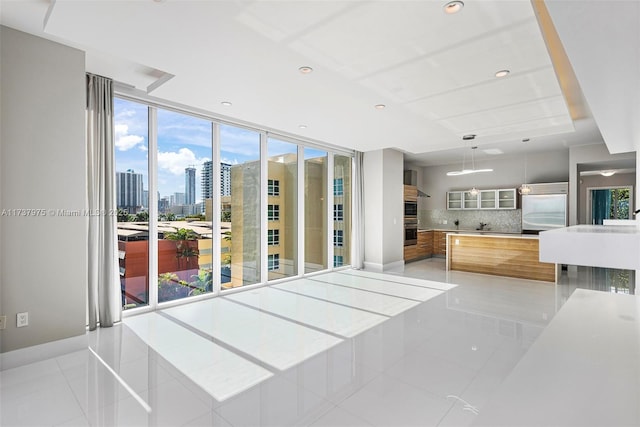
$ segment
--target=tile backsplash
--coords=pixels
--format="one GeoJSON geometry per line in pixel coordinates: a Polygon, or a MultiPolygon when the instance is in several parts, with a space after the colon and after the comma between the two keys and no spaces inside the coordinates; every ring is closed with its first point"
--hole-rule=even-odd
{"type": "Polygon", "coordinates": [[[455,220],[459,221],[458,229],[463,230],[476,230],[482,222],[488,225],[484,228],[491,231],[509,233],[521,233],[521,209],[515,209],[513,210],[419,210],[418,214],[419,224],[420,228],[445,229],[456,229],[455,220]]]}

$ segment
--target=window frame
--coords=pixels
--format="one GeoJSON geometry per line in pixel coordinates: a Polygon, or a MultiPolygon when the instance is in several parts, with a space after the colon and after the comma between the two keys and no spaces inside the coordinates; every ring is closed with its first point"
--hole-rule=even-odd
{"type": "MultiPolygon", "coordinates": [[[[219,117],[210,112],[173,103],[169,101],[153,98],[134,89],[121,86],[115,88],[113,97],[138,104],[149,110],[148,123],[148,162],[149,232],[148,254],[149,264],[149,305],[123,310],[123,317],[214,297],[225,293],[268,285],[271,281],[266,273],[268,265],[267,252],[268,244],[266,236],[268,228],[267,195],[267,170],[261,165],[266,165],[266,137],[295,143],[298,147],[298,209],[298,216],[304,211],[304,188],[299,185],[304,179],[304,148],[326,151],[329,163],[333,164],[334,156],[354,157],[355,151],[298,137],[294,137],[256,125],[227,118],[219,117]],[[214,275],[214,292],[158,304],[158,251],[158,199],[157,195],[158,147],[158,133],[157,112],[158,108],[207,120],[214,130],[212,138],[212,147],[214,203],[213,215],[214,229],[220,226],[219,197],[217,190],[221,184],[221,168],[220,164],[223,160],[220,155],[221,144],[220,125],[229,125],[237,128],[259,133],[261,137],[261,150],[260,154],[261,174],[260,233],[262,237],[260,241],[261,251],[260,261],[262,273],[258,283],[245,285],[240,288],[223,290],[218,275],[214,275]]],[[[328,178],[325,185],[328,196],[327,206],[334,205],[333,196],[344,196],[344,178],[333,178],[333,167],[328,167],[328,178]]],[[[298,245],[297,258],[299,266],[298,274],[281,280],[289,280],[306,276],[304,269],[304,241],[299,235],[304,232],[304,221],[298,218],[298,245]]],[[[331,231],[335,231],[336,226],[330,220],[326,236],[327,242],[327,259],[333,259],[333,246],[331,242],[331,231]]],[[[219,265],[222,256],[220,242],[215,242],[212,246],[212,265],[219,265]]],[[[271,221],[281,221],[279,205],[275,205],[271,217],[271,221]]],[[[280,182],[274,183],[276,186],[273,192],[275,196],[280,195],[280,182]]],[[[341,232],[337,243],[344,245],[344,236],[341,232]]],[[[330,271],[335,267],[329,263],[324,271],[330,271]]],[[[353,198],[354,194],[345,196],[353,198]]],[[[353,216],[352,209],[349,214],[353,216]]]]}

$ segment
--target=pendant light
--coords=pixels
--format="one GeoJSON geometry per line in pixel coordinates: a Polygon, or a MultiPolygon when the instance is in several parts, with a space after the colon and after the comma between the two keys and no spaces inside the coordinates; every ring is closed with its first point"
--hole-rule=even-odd
{"type": "MultiPolygon", "coordinates": [[[[463,163],[462,170],[457,171],[453,171],[447,172],[446,176],[455,176],[471,174],[476,173],[489,172],[493,172],[493,169],[488,168],[482,169],[475,169],[474,156],[474,151],[478,147],[473,145],[471,154],[472,160],[472,169],[466,169],[465,166],[466,154],[465,156],[466,151],[463,152],[463,163]]],[[[474,139],[470,137],[475,137],[475,135],[470,135],[462,138],[465,140],[474,139]]]]}
{"type": "MultiPolygon", "coordinates": [[[[477,148],[477,146],[472,146],[471,157],[472,155],[472,171],[476,171],[475,167],[474,156],[474,152],[477,148]]],[[[479,191],[474,185],[469,191],[470,194],[474,197],[478,195],[479,191]]],[[[492,169],[484,169],[483,170],[479,170],[476,172],[492,171],[492,169]]]]}
{"type": "MultiPolygon", "coordinates": [[[[528,195],[531,191],[531,187],[526,183],[527,181],[527,156],[525,152],[524,165],[524,182],[518,189],[519,194],[524,195],[528,195]]],[[[523,142],[525,142],[524,139],[523,142]]]]}

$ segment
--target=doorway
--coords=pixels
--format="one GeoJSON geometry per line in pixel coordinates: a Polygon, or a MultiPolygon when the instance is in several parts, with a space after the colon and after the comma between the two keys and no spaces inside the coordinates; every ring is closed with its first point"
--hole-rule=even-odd
{"type": "Polygon", "coordinates": [[[631,219],[633,201],[632,197],[633,191],[633,186],[620,186],[618,187],[595,187],[587,188],[588,200],[587,212],[590,216],[591,224],[598,225],[602,225],[604,219],[631,219]]]}

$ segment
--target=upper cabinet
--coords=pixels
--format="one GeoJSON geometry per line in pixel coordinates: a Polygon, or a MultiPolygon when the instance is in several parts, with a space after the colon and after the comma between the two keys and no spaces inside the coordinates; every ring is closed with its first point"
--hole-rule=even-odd
{"type": "Polygon", "coordinates": [[[478,205],[479,195],[478,193],[476,194],[475,195],[469,192],[463,192],[463,209],[478,209],[478,205]]]}
{"type": "Polygon", "coordinates": [[[516,189],[502,189],[497,191],[498,201],[498,209],[516,209],[516,189]]]}
{"type": "Polygon", "coordinates": [[[417,186],[409,185],[404,185],[404,201],[410,201],[414,202],[417,201],[418,195],[417,186]]]}
{"type": "Polygon", "coordinates": [[[480,190],[477,195],[473,195],[467,191],[453,191],[447,192],[447,209],[451,210],[468,209],[516,209],[516,189],[491,189],[487,190],[480,190]]]}
{"type": "Polygon", "coordinates": [[[481,209],[496,209],[497,204],[496,201],[497,190],[482,190],[479,192],[480,206],[481,209]]]}
{"type": "Polygon", "coordinates": [[[447,192],[447,209],[452,210],[462,209],[462,193],[464,192],[458,191],[454,191],[450,192],[447,192]]]}

